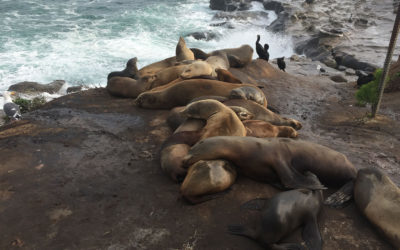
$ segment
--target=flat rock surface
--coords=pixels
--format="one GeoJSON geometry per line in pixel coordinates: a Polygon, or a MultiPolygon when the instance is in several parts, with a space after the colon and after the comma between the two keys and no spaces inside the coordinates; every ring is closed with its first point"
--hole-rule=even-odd
{"type": "MultiPolygon", "coordinates": [[[[158,157],[160,145],[171,133],[165,122],[168,110],[149,110],[136,108],[132,99],[123,99],[110,96],[105,89],[98,88],[63,96],[24,116],[25,120],[5,125],[0,130],[0,249],[261,249],[258,244],[246,238],[227,234],[227,225],[257,219],[258,213],[239,209],[240,204],[255,197],[269,197],[279,191],[267,184],[253,181],[240,176],[231,189],[217,198],[198,205],[189,205],[179,195],[179,185],[171,181],[161,170],[158,157]]],[[[355,106],[354,83],[335,83],[325,76],[310,77],[291,74],[279,71],[276,66],[260,60],[254,60],[247,68],[230,70],[242,80],[262,86],[270,105],[278,109],[283,116],[295,118],[304,123],[299,138],[312,141],[332,148],[347,155],[357,168],[376,167],[385,171],[399,186],[400,136],[400,93],[385,94],[381,113],[376,120],[368,120],[365,115],[370,110],[355,106]]],[[[323,208],[319,222],[325,249],[392,249],[389,245],[360,213],[353,203],[343,209],[323,208]]],[[[290,242],[302,240],[299,230],[283,241],[290,242]]],[[[325,195],[334,192],[328,189],[325,195]]]]}

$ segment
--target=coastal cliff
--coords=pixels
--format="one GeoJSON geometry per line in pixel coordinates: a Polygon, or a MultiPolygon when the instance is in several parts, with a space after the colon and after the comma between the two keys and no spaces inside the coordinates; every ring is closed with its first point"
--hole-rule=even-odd
{"type": "MultiPolygon", "coordinates": [[[[133,99],[111,97],[103,87],[62,96],[48,103],[38,110],[25,114],[24,120],[8,124],[0,128],[0,225],[0,244],[0,249],[68,249],[72,248],[87,249],[260,249],[257,244],[244,238],[232,236],[226,233],[226,226],[233,221],[255,215],[239,209],[240,204],[254,197],[268,197],[279,191],[265,183],[256,182],[241,176],[228,192],[221,194],[218,198],[195,206],[187,204],[179,195],[179,185],[171,181],[161,170],[158,157],[160,145],[171,133],[165,121],[168,114],[167,110],[148,110],[135,107],[133,99]]],[[[289,74],[279,71],[276,66],[261,60],[254,60],[244,68],[229,70],[244,82],[262,86],[269,104],[279,111],[280,115],[297,119],[303,123],[299,138],[325,145],[345,154],[358,169],[370,166],[380,168],[389,175],[396,184],[400,184],[399,165],[400,139],[400,93],[386,93],[383,101],[381,115],[371,121],[365,115],[369,109],[355,106],[354,83],[336,83],[326,77],[317,75],[305,77],[301,75],[307,66],[305,62],[288,62],[289,74]]],[[[389,245],[359,212],[353,203],[341,210],[324,207],[319,224],[325,249],[392,249],[389,245]]],[[[300,239],[300,232],[285,240],[300,239]]]]}

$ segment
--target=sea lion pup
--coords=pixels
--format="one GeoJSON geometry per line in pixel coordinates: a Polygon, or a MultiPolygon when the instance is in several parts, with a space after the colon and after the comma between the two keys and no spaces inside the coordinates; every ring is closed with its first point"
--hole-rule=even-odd
{"type": "Polygon", "coordinates": [[[246,227],[242,225],[228,225],[228,232],[235,235],[245,236],[258,242],[267,249],[305,249],[301,244],[291,243],[287,243],[275,244],[302,225],[303,229],[302,236],[308,248],[313,250],[322,249],[322,239],[319,231],[317,219],[322,207],[322,192],[319,190],[297,189],[279,193],[268,199],[260,199],[252,200],[242,205],[242,207],[261,211],[261,219],[254,228],[246,227]]]}
{"type": "Polygon", "coordinates": [[[235,181],[237,174],[234,166],[227,161],[221,160],[214,160],[212,161],[200,161],[194,164],[188,168],[186,176],[180,188],[180,191],[183,197],[187,199],[190,203],[195,204],[199,203],[215,198],[212,194],[223,191],[231,186],[235,181]]]}
{"type": "Polygon", "coordinates": [[[244,136],[246,135],[246,130],[242,122],[232,110],[220,102],[215,100],[208,99],[194,102],[189,104],[182,112],[185,116],[189,118],[202,119],[206,120],[206,124],[201,131],[202,135],[201,135],[200,139],[204,139],[210,137],[223,135],[244,136]]]}
{"type": "Polygon", "coordinates": [[[400,190],[390,179],[390,178],[381,171],[375,168],[359,169],[354,187],[354,196],[355,202],[360,211],[367,217],[369,221],[381,231],[390,241],[395,248],[400,250],[400,190]]]}
{"type": "Polygon", "coordinates": [[[232,73],[225,69],[219,68],[217,69],[215,69],[215,71],[217,75],[217,79],[220,81],[228,82],[233,83],[242,83],[242,81],[234,76],[232,73]]]}
{"type": "Polygon", "coordinates": [[[180,36],[178,43],[176,47],[176,60],[177,62],[187,60],[193,60],[195,59],[194,54],[186,45],[185,41],[182,36],[181,38],[180,36]]]}
{"type": "Polygon", "coordinates": [[[259,137],[257,138],[274,137],[281,137],[296,138],[298,135],[297,131],[291,127],[287,126],[275,126],[268,122],[263,121],[259,120],[244,120],[242,122],[245,127],[247,132],[245,136],[259,137]]]}
{"type": "Polygon", "coordinates": [[[231,90],[238,87],[247,86],[253,86],[248,84],[237,84],[227,83],[215,80],[201,79],[189,79],[177,83],[159,91],[148,91],[141,94],[137,97],[136,101],[136,105],[139,107],[155,109],[170,109],[177,106],[184,106],[188,103],[193,99],[197,97],[209,95],[215,95],[219,96],[228,97],[231,90]]]}
{"type": "Polygon", "coordinates": [[[215,51],[204,61],[208,63],[209,63],[212,69],[212,76],[217,77],[216,69],[223,69],[228,70],[230,66],[226,53],[221,51],[215,51]]]}
{"type": "Polygon", "coordinates": [[[183,79],[189,79],[197,76],[201,76],[206,75],[211,76],[213,72],[213,68],[212,67],[208,62],[204,61],[196,61],[192,63],[185,66],[180,76],[183,79]]]}
{"type": "Polygon", "coordinates": [[[154,75],[154,79],[151,85],[151,89],[168,84],[169,83],[180,77],[181,74],[187,66],[185,65],[176,65],[178,66],[174,66],[168,67],[159,71],[154,75]]]}
{"type": "Polygon", "coordinates": [[[258,104],[253,101],[241,99],[230,99],[232,100],[225,101],[224,104],[228,106],[239,106],[245,109],[251,114],[254,115],[252,119],[257,120],[262,120],[278,126],[290,126],[297,130],[301,129],[302,125],[300,122],[294,119],[282,117],[279,115],[258,104]]]}
{"type": "Polygon", "coordinates": [[[247,86],[243,86],[232,90],[230,94],[229,99],[241,99],[250,100],[255,102],[265,107],[267,107],[267,101],[263,91],[257,88],[247,86]]]}
{"type": "Polygon", "coordinates": [[[123,77],[127,77],[138,80],[137,56],[133,58],[129,59],[124,70],[112,72],[108,74],[107,79],[108,80],[112,77],[118,76],[123,77]]]}
{"type": "Polygon", "coordinates": [[[185,158],[184,165],[187,167],[201,160],[209,160],[222,159],[227,160],[236,165],[243,174],[253,179],[270,183],[276,183],[278,180],[286,188],[290,189],[297,188],[320,189],[324,188],[319,182],[311,173],[315,174],[324,185],[335,186],[341,186],[354,179],[356,175],[356,169],[345,155],[324,146],[309,142],[300,140],[294,140],[286,138],[264,138],[229,136],[218,136],[202,140],[192,147],[185,158]]]}
{"type": "Polygon", "coordinates": [[[161,147],[160,154],[160,161],[162,170],[175,182],[182,182],[186,175],[187,169],[183,167],[183,159],[186,155],[192,145],[196,143],[199,139],[201,134],[197,131],[183,131],[181,132],[175,133],[166,140],[161,147]]]}
{"type": "Polygon", "coordinates": [[[154,76],[146,76],[142,77],[138,80],[133,79],[128,77],[123,77],[115,76],[110,78],[110,80],[108,80],[106,88],[109,93],[114,96],[125,97],[135,98],[143,92],[149,90],[152,82],[153,82],[154,78],[154,76]]]}

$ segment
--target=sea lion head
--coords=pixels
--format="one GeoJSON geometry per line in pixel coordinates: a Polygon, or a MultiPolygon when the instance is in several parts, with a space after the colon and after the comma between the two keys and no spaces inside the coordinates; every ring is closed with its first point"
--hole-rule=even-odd
{"type": "Polygon", "coordinates": [[[209,99],[205,99],[207,100],[202,100],[191,103],[188,105],[186,107],[181,113],[183,115],[187,117],[199,119],[207,119],[212,115],[220,111],[225,106],[220,102],[215,100],[209,99]]]}
{"type": "Polygon", "coordinates": [[[207,62],[203,61],[196,61],[186,66],[180,76],[183,79],[188,79],[192,78],[196,76],[211,75],[213,70],[212,68],[207,62]]]}
{"type": "Polygon", "coordinates": [[[239,106],[229,106],[236,114],[241,121],[246,120],[250,120],[254,118],[254,114],[251,113],[251,112],[244,108],[239,106]]]}
{"type": "Polygon", "coordinates": [[[153,93],[144,92],[137,97],[135,101],[135,105],[138,107],[149,108],[150,106],[150,108],[157,102],[157,98],[155,97],[153,93]]]}

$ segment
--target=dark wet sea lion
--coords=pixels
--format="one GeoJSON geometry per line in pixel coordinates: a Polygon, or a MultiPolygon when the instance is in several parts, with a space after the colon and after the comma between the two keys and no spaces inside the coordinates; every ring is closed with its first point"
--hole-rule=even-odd
{"type": "Polygon", "coordinates": [[[267,101],[265,96],[263,92],[258,88],[251,87],[247,86],[243,86],[243,87],[236,88],[232,90],[230,94],[229,99],[241,99],[250,100],[255,102],[265,107],[267,107],[267,101]]]}
{"type": "Polygon", "coordinates": [[[354,199],[356,204],[359,209],[368,219],[376,227],[387,237],[395,248],[400,249],[400,190],[390,179],[390,178],[381,171],[375,168],[359,169],[355,182],[354,189],[354,199]]]}
{"type": "Polygon", "coordinates": [[[241,99],[232,99],[224,102],[224,104],[228,106],[238,106],[243,108],[243,113],[246,109],[254,120],[262,120],[278,126],[291,126],[297,130],[301,129],[302,125],[300,122],[294,119],[288,118],[283,117],[258,104],[253,101],[241,99]]]}
{"type": "Polygon", "coordinates": [[[322,192],[318,190],[314,191],[306,189],[298,189],[284,192],[278,194],[269,199],[258,199],[249,201],[242,206],[254,209],[261,210],[261,221],[256,225],[255,229],[239,225],[232,225],[228,226],[228,231],[232,234],[245,236],[255,240],[268,249],[304,249],[301,244],[287,243],[275,244],[302,225],[303,229],[302,234],[308,248],[315,250],[322,249],[322,239],[319,230],[317,220],[318,215],[322,207],[322,192]]]}
{"type": "Polygon", "coordinates": [[[281,137],[296,138],[298,135],[297,131],[291,127],[287,126],[276,126],[271,124],[271,123],[259,120],[245,120],[243,121],[242,121],[247,131],[246,136],[251,136],[260,138],[271,137],[281,137]]]}
{"type": "Polygon", "coordinates": [[[330,186],[341,186],[354,179],[356,175],[356,169],[346,156],[336,151],[321,145],[305,141],[282,138],[264,138],[229,136],[218,136],[202,140],[192,147],[185,159],[185,167],[189,166],[200,160],[209,160],[222,159],[230,161],[238,167],[241,173],[253,179],[275,184],[278,180],[286,188],[298,188],[319,189],[323,188],[318,181],[309,174],[309,172],[314,174],[318,177],[322,184],[330,186]]]}
{"type": "Polygon", "coordinates": [[[182,112],[185,116],[189,118],[202,119],[206,120],[206,125],[202,128],[201,132],[202,134],[200,139],[204,139],[209,137],[225,135],[226,136],[246,136],[246,129],[241,121],[234,112],[230,108],[218,101],[209,99],[205,100],[197,101],[189,104],[182,112]]]}
{"type": "Polygon", "coordinates": [[[112,72],[108,74],[107,79],[108,80],[112,77],[118,76],[123,77],[128,77],[133,79],[137,79],[139,78],[138,74],[137,61],[137,57],[135,57],[130,59],[129,59],[124,70],[112,72]]]}
{"type": "Polygon", "coordinates": [[[201,96],[214,95],[228,97],[232,89],[239,87],[246,86],[254,86],[247,84],[235,84],[223,82],[215,80],[201,79],[191,79],[178,82],[173,85],[163,89],[159,91],[148,91],[143,93],[137,97],[136,101],[136,105],[140,107],[146,108],[159,109],[170,109],[177,106],[183,106],[187,104],[193,99],[201,96]]]}
{"type": "Polygon", "coordinates": [[[221,160],[213,160],[211,161],[200,161],[194,164],[188,168],[187,174],[181,186],[180,191],[183,197],[193,204],[195,204],[209,200],[215,197],[209,195],[220,192],[225,190],[231,186],[235,181],[237,174],[234,166],[227,161],[221,160]]]}

